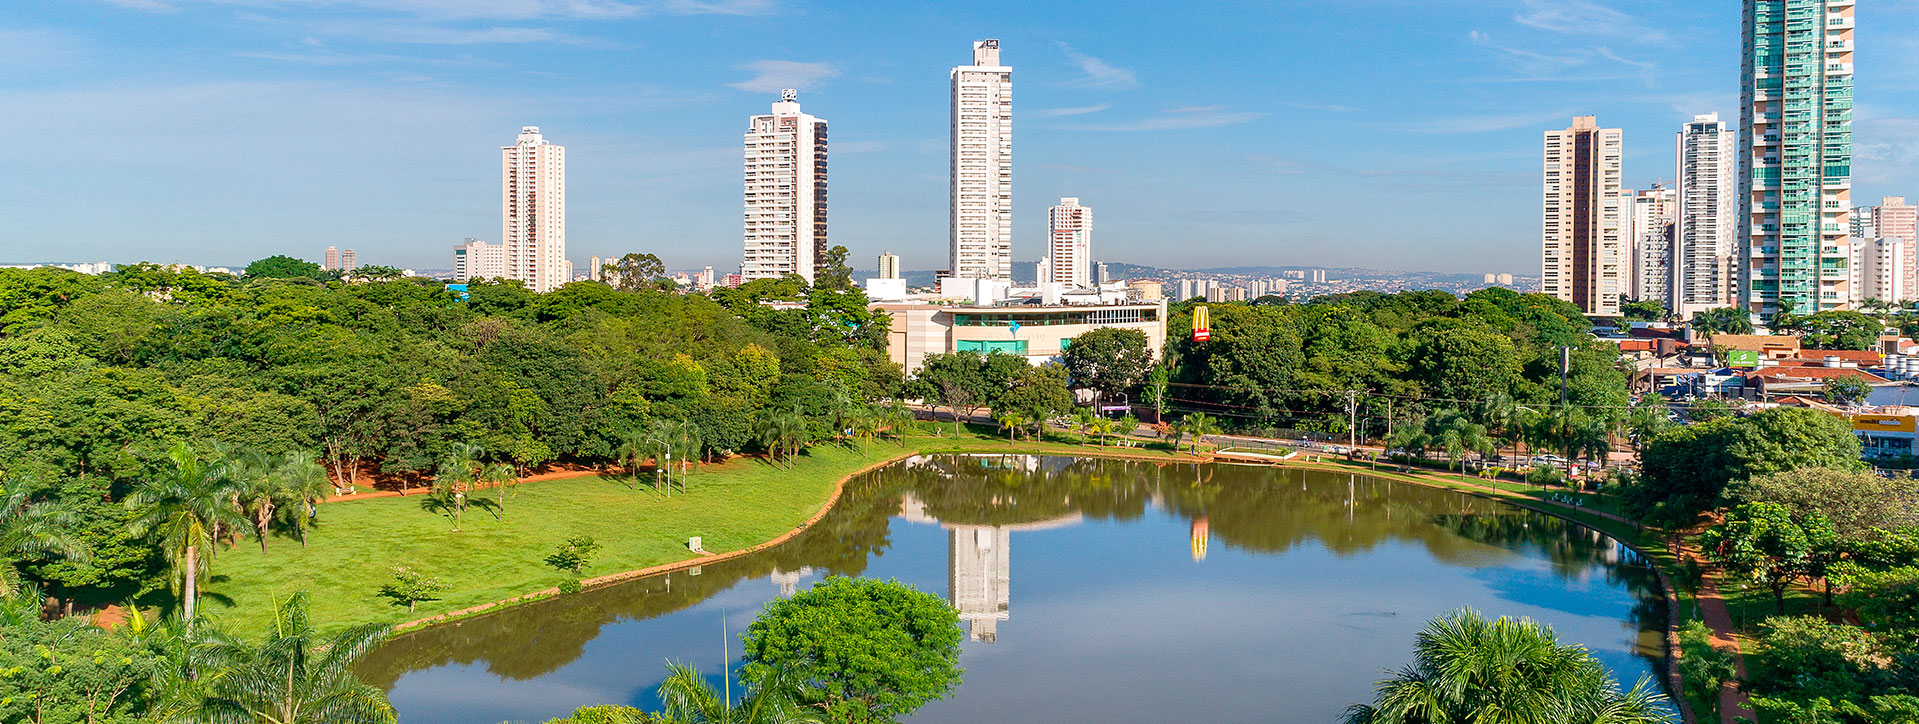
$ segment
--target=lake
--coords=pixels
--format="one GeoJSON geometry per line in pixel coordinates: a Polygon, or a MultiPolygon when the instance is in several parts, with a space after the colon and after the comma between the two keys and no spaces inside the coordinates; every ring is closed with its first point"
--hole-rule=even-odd
{"type": "Polygon", "coordinates": [[[715,678],[760,606],[833,574],[896,579],[944,597],[958,609],[968,634],[961,657],[965,681],[953,694],[920,710],[912,722],[1336,722],[1345,706],[1369,699],[1374,681],[1410,661],[1414,634],[1432,617],[1466,606],[1490,615],[1530,616],[1556,627],[1563,640],[1585,645],[1628,686],[1660,665],[1664,611],[1652,569],[1627,547],[1583,526],[1474,496],[1348,474],[1264,467],[1182,464],[1021,455],[916,457],[851,479],[836,508],[801,536],[755,555],[569,595],[402,635],[369,656],[360,673],[389,693],[405,724],[540,722],[592,703],[654,707],[667,660],[692,664],[715,678]]]}

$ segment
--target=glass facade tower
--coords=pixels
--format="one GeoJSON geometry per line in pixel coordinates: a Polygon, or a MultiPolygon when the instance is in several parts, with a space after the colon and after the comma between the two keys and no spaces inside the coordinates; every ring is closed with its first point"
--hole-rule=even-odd
{"type": "Polygon", "coordinates": [[[1849,232],[1853,87],[1854,0],[1745,0],[1743,25],[1742,110],[1739,145],[1742,222],[1739,229],[1741,296],[1749,311],[1767,316],[1783,311],[1799,314],[1846,307],[1849,301],[1849,232]]]}

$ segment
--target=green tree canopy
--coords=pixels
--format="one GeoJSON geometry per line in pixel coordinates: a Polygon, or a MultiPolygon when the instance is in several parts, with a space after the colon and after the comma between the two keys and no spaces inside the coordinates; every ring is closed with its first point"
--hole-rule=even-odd
{"type": "Polygon", "coordinates": [[[245,268],[244,275],[250,279],[317,279],[322,275],[319,264],[284,255],[275,255],[252,262],[245,268]]]}
{"type": "Polygon", "coordinates": [[[1476,401],[1495,394],[1509,392],[1519,377],[1520,367],[1518,353],[1510,339],[1470,325],[1433,323],[1415,331],[1416,338],[1408,365],[1433,397],[1449,400],[1476,401]]]}
{"type": "Polygon", "coordinates": [[[1858,377],[1829,377],[1821,386],[1822,395],[1828,402],[1839,405],[1858,405],[1864,403],[1871,394],[1872,388],[1858,377]]]}
{"type": "Polygon", "coordinates": [[[1846,420],[1818,411],[1801,408],[1771,408],[1746,418],[1723,418],[1661,432],[1644,444],[1641,454],[1642,479],[1627,491],[1625,503],[1630,512],[1646,519],[1684,525],[1698,514],[1713,507],[1731,481],[1808,467],[1861,470],[1860,445],[1846,420]]]}
{"type": "Polygon", "coordinates": [[[1700,542],[1708,557],[1735,575],[1748,578],[1773,593],[1780,615],[1785,611],[1784,594],[1793,581],[1815,575],[1818,556],[1822,550],[1835,548],[1835,537],[1829,522],[1817,515],[1796,520],[1785,506],[1774,503],[1746,503],[1727,513],[1724,522],[1709,529],[1701,536],[1700,542]]]}
{"type": "Polygon", "coordinates": [[[772,669],[785,669],[797,684],[801,701],[822,705],[850,721],[892,721],[948,694],[960,682],[959,645],[963,636],[955,610],[938,597],[918,591],[900,582],[831,577],[794,596],[769,603],[745,634],[745,676],[755,678],[772,669]]]}
{"type": "Polygon", "coordinates": [[[1874,348],[1884,327],[1883,323],[1868,315],[1856,311],[1831,310],[1814,313],[1798,320],[1797,327],[1802,331],[1801,340],[1806,347],[1812,349],[1851,350],[1868,350],[1874,348]]]}
{"type": "Polygon", "coordinates": [[[1664,319],[1667,311],[1664,303],[1657,299],[1642,299],[1629,302],[1621,306],[1621,313],[1626,320],[1635,321],[1656,321],[1664,319]]]}
{"type": "Polygon", "coordinates": [[[1147,338],[1140,330],[1121,328],[1099,328],[1074,337],[1063,355],[1063,362],[1072,380],[1080,385],[1094,389],[1103,397],[1114,396],[1132,389],[1140,383],[1153,361],[1147,338]]]}
{"type": "Polygon", "coordinates": [[[1919,482],[1909,477],[1886,477],[1858,468],[1804,467],[1732,481],[1724,491],[1724,499],[1734,505],[1753,503],[1775,503],[1785,507],[1794,518],[1802,519],[1816,515],[1827,519],[1839,535],[1851,539],[1861,539],[1876,529],[1891,530],[1919,525],[1919,482]]]}

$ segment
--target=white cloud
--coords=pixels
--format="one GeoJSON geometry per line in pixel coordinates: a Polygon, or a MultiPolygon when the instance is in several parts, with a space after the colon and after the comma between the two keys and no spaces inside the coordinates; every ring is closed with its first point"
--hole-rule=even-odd
{"type": "Polygon", "coordinates": [[[1471,30],[1468,36],[1469,42],[1492,52],[1500,65],[1520,75],[1525,81],[1559,77],[1568,70],[1602,61],[1608,61],[1636,69],[1649,87],[1653,84],[1653,73],[1656,69],[1655,63],[1627,58],[1605,46],[1564,49],[1548,52],[1527,49],[1495,42],[1490,34],[1479,30],[1471,30]]]}
{"type": "Polygon", "coordinates": [[[1645,43],[1668,43],[1670,37],[1665,31],[1649,24],[1636,16],[1614,9],[1593,0],[1523,0],[1523,10],[1514,17],[1514,21],[1522,25],[1558,33],[1622,37],[1645,43]]]}
{"type": "Polygon", "coordinates": [[[732,88],[752,92],[775,92],[783,89],[812,90],[825,81],[840,75],[840,71],[828,62],[804,62],[777,60],[762,60],[739,67],[755,72],[755,76],[745,81],[729,84],[732,88]]]}
{"type": "Polygon", "coordinates": [[[1158,115],[1127,122],[1105,125],[1090,125],[1073,127],[1068,130],[1097,131],[1156,131],[1197,129],[1241,124],[1253,121],[1266,115],[1262,112],[1242,111],[1230,111],[1227,106],[1214,105],[1177,108],[1166,111],[1158,115]]]}
{"type": "Polygon", "coordinates": [[[1128,89],[1138,87],[1138,82],[1134,71],[1113,66],[1101,59],[1078,51],[1064,43],[1059,43],[1060,48],[1067,54],[1073,65],[1084,74],[1079,78],[1068,81],[1062,85],[1070,87],[1087,88],[1113,88],[1128,89]]]}
{"type": "Polygon", "coordinates": [[[1041,117],[1063,117],[1083,115],[1099,112],[1111,108],[1111,103],[1101,103],[1087,106],[1043,109],[1030,112],[1034,115],[1041,117]]]}

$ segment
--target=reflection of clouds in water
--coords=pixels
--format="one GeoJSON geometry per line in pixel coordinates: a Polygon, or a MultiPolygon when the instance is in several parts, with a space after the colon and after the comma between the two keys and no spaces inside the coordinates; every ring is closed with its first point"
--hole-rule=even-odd
{"type": "Polygon", "coordinates": [[[502,680],[476,665],[455,665],[412,673],[404,676],[392,697],[394,705],[402,711],[433,712],[435,720],[482,722],[531,720],[542,721],[549,718],[548,713],[563,708],[568,711],[576,707],[605,703],[622,703],[630,700],[629,688],[609,682],[594,682],[588,677],[544,677],[521,681],[502,680]],[[477,691],[486,691],[485,697],[474,697],[477,691]]]}

